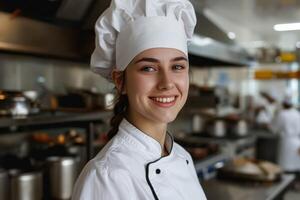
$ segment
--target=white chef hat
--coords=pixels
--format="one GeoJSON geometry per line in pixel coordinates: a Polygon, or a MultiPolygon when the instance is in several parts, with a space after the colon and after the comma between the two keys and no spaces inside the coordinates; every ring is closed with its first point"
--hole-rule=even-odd
{"type": "Polygon", "coordinates": [[[96,47],[91,57],[91,65],[92,71],[100,74],[111,81],[111,72],[114,68],[123,71],[135,56],[145,50],[153,48],[172,48],[177,49],[183,52],[187,55],[187,43],[192,37],[196,21],[195,11],[191,3],[187,0],[112,0],[109,8],[104,11],[97,21],[95,26],[96,40],[96,47]]]}

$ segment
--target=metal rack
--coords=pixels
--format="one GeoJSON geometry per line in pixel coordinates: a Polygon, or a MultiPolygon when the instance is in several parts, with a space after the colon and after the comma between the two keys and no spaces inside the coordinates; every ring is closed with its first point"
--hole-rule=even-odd
{"type": "Polygon", "coordinates": [[[24,118],[20,118],[4,117],[0,118],[0,133],[17,132],[32,131],[49,129],[58,128],[68,127],[81,128],[85,129],[86,137],[87,158],[88,160],[92,158],[94,153],[93,150],[93,142],[94,138],[93,135],[95,127],[95,123],[103,123],[107,122],[110,117],[112,113],[108,111],[97,111],[93,112],[75,112],[77,113],[71,112],[49,112],[35,115],[24,118]]]}

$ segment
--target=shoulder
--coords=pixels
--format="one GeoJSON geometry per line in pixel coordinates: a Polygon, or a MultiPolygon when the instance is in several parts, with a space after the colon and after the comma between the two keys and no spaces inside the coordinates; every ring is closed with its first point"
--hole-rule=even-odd
{"type": "Polygon", "coordinates": [[[117,195],[124,195],[120,187],[125,184],[126,185],[130,185],[131,181],[131,177],[129,172],[126,169],[111,165],[103,160],[92,159],[94,160],[89,161],[82,171],[77,180],[73,191],[72,200],[76,200],[91,199],[91,200],[98,199],[115,199],[114,197],[117,195]]]}
{"type": "Polygon", "coordinates": [[[185,150],[182,146],[175,142],[173,144],[173,149],[175,154],[180,157],[186,159],[192,160],[190,153],[185,150]]]}

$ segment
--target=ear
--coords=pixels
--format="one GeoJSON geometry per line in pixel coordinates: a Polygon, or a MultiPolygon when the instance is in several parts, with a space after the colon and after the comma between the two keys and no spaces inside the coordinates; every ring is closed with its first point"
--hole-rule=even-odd
{"type": "Polygon", "coordinates": [[[114,69],[111,74],[112,80],[113,80],[116,87],[119,93],[120,94],[124,94],[126,93],[125,88],[123,84],[125,83],[124,76],[125,71],[119,71],[115,69],[114,69]]]}

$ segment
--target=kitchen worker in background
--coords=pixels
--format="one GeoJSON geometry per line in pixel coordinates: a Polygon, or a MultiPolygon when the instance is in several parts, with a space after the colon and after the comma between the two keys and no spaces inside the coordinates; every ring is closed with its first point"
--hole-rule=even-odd
{"type": "Polygon", "coordinates": [[[258,127],[261,128],[269,130],[272,130],[272,122],[280,107],[278,104],[277,99],[278,99],[276,96],[274,91],[272,90],[268,91],[261,91],[260,93],[260,97],[257,99],[256,104],[256,120],[255,120],[258,127]]]}
{"type": "Polygon", "coordinates": [[[187,41],[191,39],[196,22],[195,12],[191,3],[187,0],[113,0],[110,6],[100,17],[96,23],[96,46],[91,59],[92,70],[111,80],[115,83],[119,98],[114,108],[114,115],[111,120],[111,129],[108,134],[111,139],[108,143],[98,154],[94,159],[90,160],[81,173],[74,188],[72,200],[151,200],[155,199],[166,200],[202,200],[206,199],[198,180],[191,156],[182,147],[175,143],[172,136],[167,130],[167,125],[174,120],[186,101],[189,85],[189,68],[187,46],[187,41]]]}
{"type": "Polygon", "coordinates": [[[268,115],[270,119],[270,123],[272,121],[277,113],[278,110],[280,106],[278,100],[278,98],[276,94],[277,91],[274,89],[264,92],[262,92],[260,93],[262,97],[266,100],[265,108],[268,115]]]}
{"type": "Polygon", "coordinates": [[[284,98],[282,104],[282,109],[278,113],[273,122],[272,128],[274,132],[279,134],[278,162],[281,167],[282,167],[284,171],[291,172],[295,172],[300,171],[300,156],[299,152],[300,148],[300,115],[299,111],[294,108],[291,99],[291,95],[287,94],[284,98]]]}

